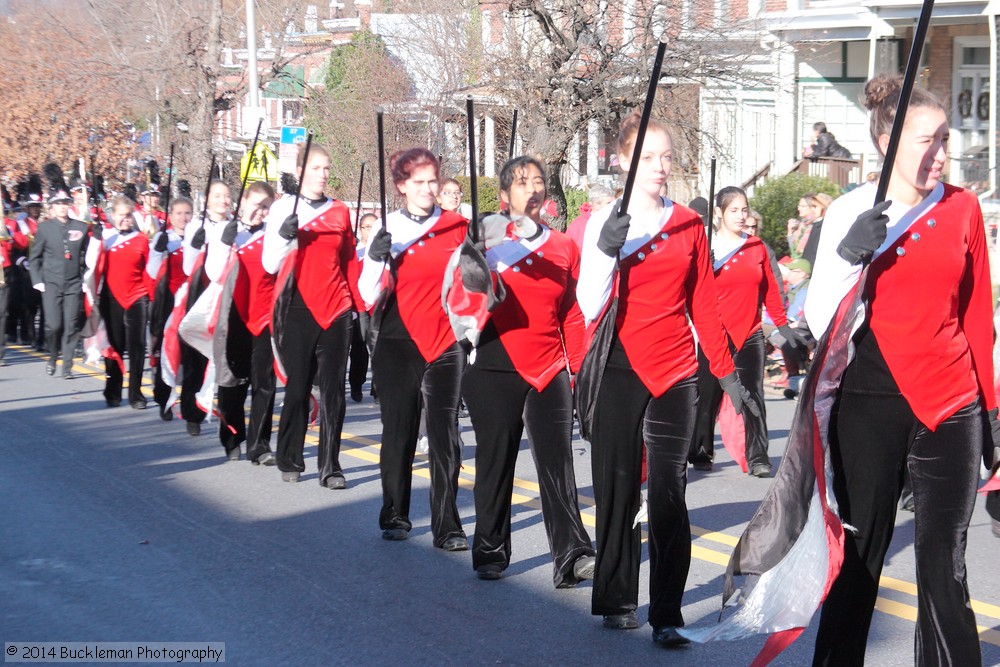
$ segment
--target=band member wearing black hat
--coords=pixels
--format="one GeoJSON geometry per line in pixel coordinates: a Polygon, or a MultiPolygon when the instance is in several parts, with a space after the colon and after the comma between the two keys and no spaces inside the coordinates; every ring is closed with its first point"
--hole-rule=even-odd
{"type": "Polygon", "coordinates": [[[100,313],[107,329],[108,342],[120,359],[104,358],[107,377],[104,394],[108,407],[117,407],[121,402],[123,383],[122,365],[119,361],[127,350],[129,362],[128,400],[133,409],[145,409],[147,401],[140,391],[146,351],[145,341],[149,297],[146,275],[146,266],[149,256],[149,243],[146,237],[134,229],[134,202],[123,196],[118,196],[112,202],[112,221],[115,229],[100,233],[101,225],[93,226],[95,236],[87,251],[87,268],[95,268],[100,260],[105,262],[103,286],[99,300],[100,313]]]}
{"type": "Polygon", "coordinates": [[[548,228],[541,220],[541,208],[546,199],[545,172],[540,162],[530,157],[519,157],[507,162],[499,174],[500,195],[515,221],[505,226],[503,217],[498,224],[487,225],[485,240],[487,264],[506,290],[506,299],[495,308],[465,371],[462,388],[476,435],[476,528],[472,547],[473,565],[480,579],[498,579],[509,564],[511,553],[511,505],[515,465],[525,427],[538,473],[543,517],[554,565],[553,577],[556,588],[568,588],[594,576],[595,552],[580,516],[572,452],[573,410],[570,372],[577,372],[583,352],[584,322],[575,297],[580,252],[568,236],[548,228]]]}
{"type": "Polygon", "coordinates": [[[439,165],[434,155],[424,148],[413,148],[390,157],[392,180],[407,202],[404,208],[388,215],[384,226],[378,226],[367,248],[359,286],[364,301],[375,304],[372,328],[378,332],[372,353],[373,378],[379,392],[383,433],[380,467],[384,500],[379,521],[384,540],[406,540],[412,526],[409,515],[413,463],[420,419],[420,396],[427,415],[431,485],[431,524],[435,546],[451,552],[469,549],[456,504],[461,452],[457,423],[461,378],[467,356],[456,340],[441,297],[445,271],[452,254],[465,240],[468,221],[459,214],[437,208],[439,165]]]}
{"type": "Polygon", "coordinates": [[[355,282],[349,278],[357,271],[352,266],[357,260],[349,209],[342,202],[327,197],[324,193],[330,170],[329,152],[313,143],[307,161],[304,152],[299,157],[301,173],[301,200],[294,214],[296,196],[285,196],[272,206],[266,220],[262,263],[265,270],[276,275],[272,332],[278,365],[286,376],[284,402],[280,417],[277,441],[277,464],[284,481],[297,482],[304,469],[303,450],[309,415],[310,392],[314,382],[319,388],[320,432],[317,461],[320,485],[330,489],[345,489],[346,482],[339,460],[341,429],[346,409],[344,386],[353,319],[361,304],[355,282]]]}
{"type": "Polygon", "coordinates": [[[67,217],[72,198],[66,189],[54,190],[49,199],[51,218],[39,223],[30,252],[29,269],[33,288],[41,294],[43,310],[45,314],[45,332],[50,356],[46,366],[46,374],[53,375],[61,352],[63,364],[62,376],[67,379],[73,378],[72,361],[82,323],[82,281],[85,270],[85,253],[89,236],[87,223],[67,217]]]}
{"type": "Polygon", "coordinates": [[[2,265],[2,274],[0,274],[0,366],[7,366],[4,356],[7,342],[6,323],[10,295],[16,284],[14,280],[14,250],[27,248],[28,240],[21,232],[15,220],[6,217],[13,207],[5,197],[3,203],[3,219],[0,225],[0,265],[2,265]]]}

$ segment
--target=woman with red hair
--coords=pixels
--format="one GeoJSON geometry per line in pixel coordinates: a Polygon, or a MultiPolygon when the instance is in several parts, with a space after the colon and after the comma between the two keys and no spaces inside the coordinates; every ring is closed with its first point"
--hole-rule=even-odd
{"type": "Polygon", "coordinates": [[[422,148],[413,148],[390,157],[391,177],[398,192],[405,198],[405,207],[388,215],[367,244],[359,286],[364,302],[375,305],[372,317],[372,378],[379,392],[383,430],[380,466],[384,501],[379,520],[384,540],[406,540],[412,526],[409,515],[412,468],[420,418],[421,395],[427,415],[431,485],[431,525],[435,546],[450,552],[469,549],[456,504],[461,447],[457,426],[460,385],[467,356],[457,342],[442,303],[442,286],[448,261],[466,236],[468,221],[456,212],[442,211],[437,205],[439,165],[432,153],[422,148]]]}

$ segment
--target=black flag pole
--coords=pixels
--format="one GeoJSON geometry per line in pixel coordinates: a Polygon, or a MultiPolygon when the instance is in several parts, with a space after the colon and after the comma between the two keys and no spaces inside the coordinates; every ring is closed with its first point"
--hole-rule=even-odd
{"type": "Polygon", "coordinates": [[[479,241],[478,218],[478,197],[477,174],[478,170],[476,158],[477,156],[475,140],[476,136],[476,129],[473,100],[471,95],[466,98],[467,125],[469,160],[470,188],[470,201],[472,212],[469,229],[471,238],[474,244],[479,241]]]}
{"type": "Polygon", "coordinates": [[[516,136],[518,120],[518,110],[514,108],[512,119],[508,156],[508,160],[515,158],[515,152],[516,136]]]}
{"type": "Polygon", "coordinates": [[[361,204],[366,162],[362,161],[361,163],[359,181],[356,214],[356,218],[354,228],[355,237],[357,237],[360,227],[361,204]]]}
{"type": "Polygon", "coordinates": [[[934,0],[924,0],[919,18],[916,26],[904,75],[899,99],[881,174],[879,179],[874,206],[885,201],[897,150],[920,60],[922,50],[934,5],[934,0]]]}
{"type": "Polygon", "coordinates": [[[307,136],[306,144],[303,157],[302,166],[300,170],[298,182],[295,195],[295,200],[293,204],[292,215],[296,215],[304,176],[308,163],[308,159],[311,148],[311,145],[313,137],[313,133],[311,130],[307,136]]]}
{"type": "Polygon", "coordinates": [[[377,144],[379,164],[379,173],[380,201],[382,221],[383,228],[387,226],[387,217],[386,186],[384,136],[383,117],[384,109],[380,106],[376,108],[377,122],[377,144]]]}
{"type": "Polygon", "coordinates": [[[619,210],[622,214],[627,211],[635,181],[638,163],[637,157],[641,154],[641,150],[651,114],[667,44],[667,37],[663,36],[659,41],[651,73],[644,105],[630,161],[630,167],[627,175],[622,197],[622,202],[619,210]]]}
{"type": "Polygon", "coordinates": [[[708,249],[711,253],[712,239],[714,232],[714,219],[716,179],[717,158],[713,156],[710,162],[710,174],[708,210],[707,217],[708,226],[707,231],[708,249]]]}
{"type": "Polygon", "coordinates": [[[90,169],[90,175],[91,185],[89,195],[92,206],[97,210],[97,214],[95,218],[92,222],[94,224],[100,224],[100,206],[99,197],[97,189],[97,174],[95,169],[96,159],[96,152],[91,152],[89,155],[90,169]]]}
{"type": "MultiPolygon", "coordinates": [[[[168,164],[168,176],[166,194],[163,202],[164,208],[164,212],[168,217],[169,221],[169,209],[172,192],[172,184],[174,165],[175,145],[171,143],[170,148],[170,152],[168,164]]],[[[167,230],[165,226],[164,231],[167,230]]]]}
{"type": "Polygon", "coordinates": [[[206,223],[207,215],[208,199],[215,169],[216,163],[216,158],[213,152],[211,160],[211,164],[205,190],[203,205],[203,209],[201,215],[201,222],[203,229],[206,223]]]}
{"type": "Polygon", "coordinates": [[[239,221],[239,215],[243,197],[251,168],[255,158],[255,152],[258,142],[263,122],[263,118],[259,119],[255,135],[249,151],[249,157],[246,171],[241,180],[241,185],[233,218],[239,221]]]}

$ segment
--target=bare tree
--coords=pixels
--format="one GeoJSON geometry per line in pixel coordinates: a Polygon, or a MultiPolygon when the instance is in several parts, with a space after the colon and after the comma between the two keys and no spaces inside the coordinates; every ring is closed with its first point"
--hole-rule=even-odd
{"type": "MultiPolygon", "coordinates": [[[[120,89],[126,92],[140,118],[160,117],[162,146],[177,143],[177,171],[198,180],[207,175],[217,115],[233,106],[246,92],[247,79],[244,68],[225,68],[223,62],[223,48],[241,48],[245,42],[246,26],[243,0],[146,0],[140,3],[122,3],[117,0],[86,0],[86,26],[73,22],[67,14],[51,10],[51,20],[62,28],[65,40],[78,45],[85,53],[79,65],[110,77],[120,89]]],[[[273,52],[269,70],[261,73],[262,84],[281,73],[291,61],[309,52],[311,48],[290,48],[289,39],[295,33],[288,29],[296,17],[304,15],[305,0],[258,0],[258,25],[269,37],[273,52]]]]}
{"type": "Polygon", "coordinates": [[[78,158],[95,154],[98,167],[105,172],[109,166],[123,164],[131,149],[132,129],[127,98],[105,78],[94,72],[80,69],[77,65],[83,54],[76,44],[64,44],[59,30],[37,13],[31,3],[11,3],[9,15],[0,24],[0,80],[4,81],[5,101],[0,117],[0,175],[6,180],[20,178],[28,171],[39,171],[45,161],[57,162],[69,173],[78,158]]]}

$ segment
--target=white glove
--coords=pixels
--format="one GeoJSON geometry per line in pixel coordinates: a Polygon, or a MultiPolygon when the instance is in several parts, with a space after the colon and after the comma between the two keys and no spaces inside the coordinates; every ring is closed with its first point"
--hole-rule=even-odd
{"type": "Polygon", "coordinates": [[[34,284],[33,287],[34,289],[40,292],[45,292],[45,287],[44,283],[37,283],[39,284],[34,284]]]}
{"type": "Polygon", "coordinates": [[[17,259],[15,263],[18,266],[23,268],[27,268],[28,264],[28,258],[23,256],[17,259]]]}

